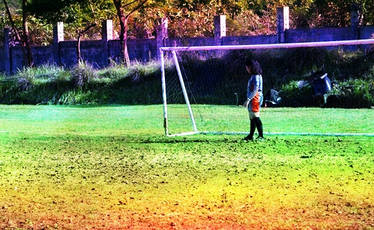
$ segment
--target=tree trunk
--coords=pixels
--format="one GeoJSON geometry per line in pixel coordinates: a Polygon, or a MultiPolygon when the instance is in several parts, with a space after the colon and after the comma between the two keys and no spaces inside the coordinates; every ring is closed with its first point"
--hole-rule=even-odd
{"type": "Polygon", "coordinates": [[[120,40],[122,57],[126,66],[130,66],[130,60],[128,52],[127,42],[128,24],[128,19],[131,15],[142,7],[146,4],[148,0],[136,1],[136,0],[128,2],[127,4],[122,5],[122,0],[113,0],[117,13],[118,19],[119,17],[121,31],[120,32],[120,40]],[[128,14],[125,14],[124,8],[130,7],[131,5],[135,4],[136,2],[136,4],[131,10],[130,9],[128,14]]]}
{"type": "Polygon", "coordinates": [[[80,50],[81,42],[81,33],[78,34],[77,45],[76,51],[77,55],[77,64],[80,64],[82,60],[81,55],[81,48],[80,50]]]}
{"type": "Polygon", "coordinates": [[[30,68],[31,67],[34,65],[33,61],[32,52],[29,40],[29,34],[27,22],[26,4],[26,0],[23,0],[22,3],[22,9],[23,27],[23,39],[24,47],[26,47],[27,64],[30,68]]]}
{"type": "Polygon", "coordinates": [[[123,42],[122,49],[123,55],[126,66],[130,66],[130,60],[129,56],[127,43],[128,39],[128,18],[126,17],[124,22],[124,32],[123,39],[122,44],[123,42]]]}
{"type": "Polygon", "coordinates": [[[121,0],[113,0],[117,13],[118,18],[120,23],[120,37],[119,35],[120,41],[121,59],[123,60],[126,66],[129,66],[131,64],[126,60],[130,59],[128,57],[127,44],[127,19],[125,15],[124,11],[121,4],[121,0]],[[126,57],[127,55],[127,59],[126,57]]]}
{"type": "Polygon", "coordinates": [[[84,35],[87,31],[91,29],[91,28],[96,26],[96,23],[94,23],[88,26],[83,30],[81,31],[77,31],[78,35],[77,42],[76,52],[77,56],[77,63],[80,64],[81,60],[82,62],[81,51],[81,39],[82,35],[84,35]]]}

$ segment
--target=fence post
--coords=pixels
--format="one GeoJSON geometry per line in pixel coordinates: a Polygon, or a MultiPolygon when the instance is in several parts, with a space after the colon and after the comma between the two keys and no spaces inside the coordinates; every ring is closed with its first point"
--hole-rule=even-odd
{"type": "Polygon", "coordinates": [[[289,27],[289,7],[285,6],[283,7],[281,7],[277,8],[277,30],[278,42],[280,43],[284,43],[286,42],[286,38],[285,34],[287,29],[288,31],[289,27]]]}
{"type": "Polygon", "coordinates": [[[4,52],[4,66],[5,71],[7,74],[11,74],[12,70],[11,62],[10,47],[10,29],[6,27],[4,29],[4,48],[3,46],[4,52]]]}
{"type": "Polygon", "coordinates": [[[357,4],[353,4],[352,6],[351,13],[351,27],[353,34],[353,39],[360,39],[360,9],[358,5],[357,4]]]}
{"type": "Polygon", "coordinates": [[[62,62],[60,52],[60,42],[64,41],[64,26],[63,22],[57,22],[53,29],[53,44],[54,62],[58,64],[58,65],[62,65],[62,62]]]}
{"type": "Polygon", "coordinates": [[[162,47],[166,45],[166,40],[168,37],[168,19],[166,18],[162,18],[161,20],[161,24],[157,27],[156,32],[157,51],[157,59],[159,60],[161,57],[160,47],[162,47]]]}
{"type": "Polygon", "coordinates": [[[215,45],[222,45],[222,38],[226,36],[226,15],[220,15],[214,17],[214,35],[215,45]]]}
{"type": "Polygon", "coordinates": [[[102,42],[103,56],[104,64],[106,67],[109,63],[110,58],[109,47],[108,41],[113,40],[113,24],[112,20],[104,20],[102,23],[102,42]]]}

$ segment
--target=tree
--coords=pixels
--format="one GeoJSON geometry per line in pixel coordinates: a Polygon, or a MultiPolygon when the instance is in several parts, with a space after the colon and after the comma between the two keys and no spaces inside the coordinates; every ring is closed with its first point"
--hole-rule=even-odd
{"type": "Polygon", "coordinates": [[[96,26],[96,24],[94,23],[90,25],[89,25],[83,30],[78,30],[77,33],[78,33],[77,44],[76,52],[77,58],[77,62],[78,64],[82,62],[83,60],[81,54],[81,39],[82,35],[83,35],[92,28],[96,26]]]}
{"type": "MultiPolygon", "coordinates": [[[[94,23],[99,25],[102,20],[114,17],[115,15],[115,10],[110,0],[54,0],[52,5],[50,0],[31,0],[28,9],[31,14],[35,17],[45,20],[48,24],[54,24],[59,21],[63,21],[64,23],[68,24],[67,32],[71,33],[71,37],[77,37],[78,33],[77,31],[82,31],[89,25],[94,23]]],[[[96,29],[95,32],[99,32],[96,29]]]]}
{"type": "Polygon", "coordinates": [[[29,37],[28,22],[28,13],[26,10],[27,4],[27,0],[22,0],[22,22],[23,38],[24,46],[26,47],[27,63],[29,67],[32,67],[34,65],[33,60],[32,54],[29,37]]]}
{"type": "MultiPolygon", "coordinates": [[[[310,4],[308,4],[308,8],[304,12],[305,21],[311,26],[320,27],[332,26],[337,27],[346,27],[350,25],[350,15],[352,10],[356,10],[359,14],[359,21],[360,26],[370,25],[374,25],[374,1],[370,0],[334,0],[336,1],[328,0],[311,0],[310,4]]],[[[301,5],[298,9],[303,7],[301,5]]]]}
{"type": "Polygon", "coordinates": [[[121,54],[123,57],[124,62],[126,66],[130,66],[130,61],[129,57],[127,44],[128,34],[128,21],[130,17],[134,13],[143,7],[144,7],[148,0],[142,0],[138,1],[134,0],[127,1],[129,0],[113,0],[113,3],[116,9],[118,20],[119,18],[120,26],[120,36],[121,54]]]}
{"type": "Polygon", "coordinates": [[[24,56],[27,61],[27,66],[31,67],[34,65],[33,60],[31,46],[30,47],[29,33],[27,20],[28,20],[27,4],[28,4],[27,0],[22,0],[21,4],[22,12],[22,32],[21,34],[18,28],[17,28],[14,20],[8,3],[7,0],[3,0],[3,1],[12,29],[15,34],[16,38],[21,44],[24,56]]]}
{"type": "Polygon", "coordinates": [[[29,6],[28,10],[36,17],[41,18],[46,20],[50,23],[55,23],[62,20],[70,24],[70,26],[75,30],[70,31],[71,37],[77,37],[77,44],[76,48],[77,60],[78,64],[82,60],[81,53],[81,42],[82,38],[87,32],[93,28],[102,21],[102,20],[112,16],[113,9],[111,9],[112,4],[107,0],[55,0],[53,5],[49,0],[32,0],[32,2],[29,6]]]}

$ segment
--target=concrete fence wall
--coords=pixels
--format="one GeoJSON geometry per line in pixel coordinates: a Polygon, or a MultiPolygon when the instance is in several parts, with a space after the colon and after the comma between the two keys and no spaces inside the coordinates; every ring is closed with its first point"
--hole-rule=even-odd
{"type": "MultiPolygon", "coordinates": [[[[345,28],[322,28],[300,29],[289,29],[289,11],[288,7],[282,7],[277,10],[277,35],[241,36],[230,37],[226,36],[226,17],[221,15],[214,18],[215,29],[214,30],[214,37],[208,38],[204,37],[176,39],[169,39],[167,31],[168,24],[168,20],[163,20],[157,31],[157,39],[144,39],[128,40],[129,59],[144,62],[160,57],[159,48],[163,46],[191,46],[214,45],[232,45],[255,44],[287,43],[294,42],[323,41],[345,40],[374,38],[374,26],[362,27],[361,29],[355,21],[356,14],[352,14],[352,26],[345,28]]],[[[33,56],[35,65],[54,64],[70,67],[74,66],[77,62],[76,51],[77,41],[65,41],[63,23],[59,21],[54,28],[54,39],[53,44],[46,46],[36,46],[32,48],[33,56]]],[[[93,41],[81,41],[81,52],[83,60],[98,68],[108,66],[110,60],[116,61],[120,61],[120,40],[113,40],[113,26],[111,20],[105,20],[102,26],[102,39],[93,41]]],[[[0,72],[13,73],[24,66],[24,56],[21,47],[12,47],[9,34],[10,30],[6,27],[4,30],[4,47],[0,47],[0,72]]]]}
{"type": "Polygon", "coordinates": [[[5,64],[4,50],[1,46],[0,49],[0,70],[1,72],[5,72],[5,66],[6,62],[5,64]]]}
{"type": "Polygon", "coordinates": [[[288,42],[305,42],[307,41],[311,42],[324,41],[345,40],[349,40],[356,39],[352,32],[352,28],[316,28],[314,29],[301,29],[287,30],[285,34],[286,40],[288,42]]]}
{"type": "Polygon", "coordinates": [[[366,38],[373,38],[374,40],[374,26],[370,26],[372,27],[366,27],[362,28],[362,30],[360,32],[361,37],[366,38]]]}

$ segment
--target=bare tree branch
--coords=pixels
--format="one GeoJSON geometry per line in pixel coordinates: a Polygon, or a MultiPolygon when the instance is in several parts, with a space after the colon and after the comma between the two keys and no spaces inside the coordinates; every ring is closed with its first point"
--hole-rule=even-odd
{"type": "Polygon", "coordinates": [[[16,36],[16,39],[20,42],[22,42],[21,36],[20,36],[19,32],[16,27],[12,16],[10,11],[9,6],[6,0],[3,0],[8,16],[10,23],[11,23],[12,29],[14,32],[16,36]]]}
{"type": "Polygon", "coordinates": [[[124,5],[123,4],[123,8],[125,8],[129,6],[138,1],[139,0],[135,0],[133,1],[128,3],[124,5]]]}
{"type": "Polygon", "coordinates": [[[84,30],[77,32],[81,35],[82,35],[92,28],[96,26],[96,23],[95,23],[88,25],[84,30]]]}
{"type": "Polygon", "coordinates": [[[27,25],[27,15],[25,11],[26,0],[22,0],[22,14],[23,32],[22,37],[20,34],[18,30],[15,25],[8,3],[6,0],[3,0],[12,28],[13,32],[15,33],[16,39],[17,41],[21,43],[22,50],[24,57],[27,61],[28,66],[33,66],[33,60],[31,48],[29,42],[28,30],[27,25]]]}
{"type": "Polygon", "coordinates": [[[131,12],[127,14],[126,17],[127,18],[132,14],[138,10],[143,6],[145,5],[145,3],[149,0],[144,0],[141,2],[135,7],[130,11],[131,12]]]}

